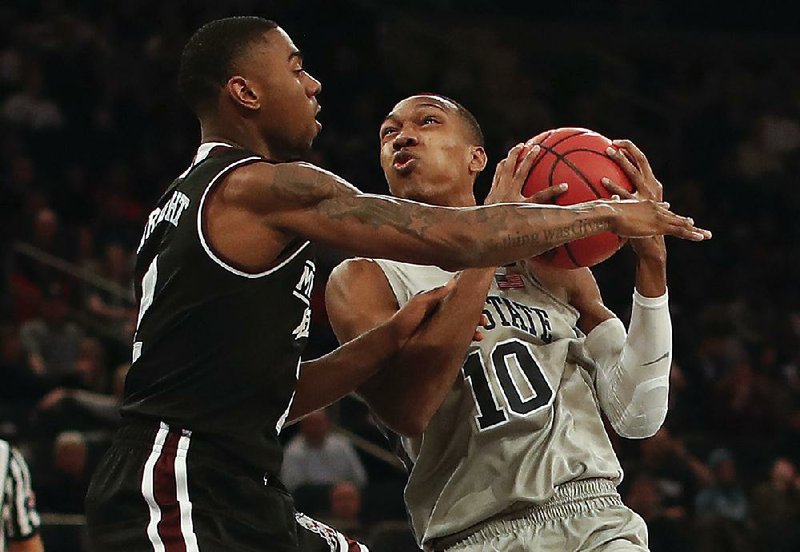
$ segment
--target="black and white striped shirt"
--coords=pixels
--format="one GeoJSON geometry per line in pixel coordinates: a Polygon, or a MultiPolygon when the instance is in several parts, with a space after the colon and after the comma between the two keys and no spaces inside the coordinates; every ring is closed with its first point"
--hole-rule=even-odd
{"type": "Polygon", "coordinates": [[[38,530],[40,523],[39,516],[35,508],[35,504],[28,467],[22,455],[5,441],[0,440],[0,552],[6,552],[6,540],[21,540],[33,536],[38,530]]]}

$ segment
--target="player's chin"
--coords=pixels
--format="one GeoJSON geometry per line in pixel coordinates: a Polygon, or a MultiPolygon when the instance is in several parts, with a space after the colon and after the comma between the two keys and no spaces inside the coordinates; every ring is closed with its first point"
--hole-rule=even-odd
{"type": "Polygon", "coordinates": [[[322,125],[319,121],[315,120],[314,121],[308,132],[308,139],[309,147],[319,135],[322,129],[322,125]]]}
{"type": "Polygon", "coordinates": [[[311,150],[314,142],[321,132],[322,124],[316,121],[313,127],[309,129],[304,139],[300,140],[301,143],[299,147],[306,153],[311,150]]]}

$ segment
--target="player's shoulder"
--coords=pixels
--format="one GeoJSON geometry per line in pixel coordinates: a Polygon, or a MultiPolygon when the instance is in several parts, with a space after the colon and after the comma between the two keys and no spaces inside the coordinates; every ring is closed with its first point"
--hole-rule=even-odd
{"type": "Polygon", "coordinates": [[[326,193],[325,184],[328,180],[324,175],[331,174],[312,164],[303,162],[272,163],[265,160],[257,160],[234,168],[224,177],[223,190],[226,201],[244,206],[251,209],[261,209],[274,210],[286,206],[294,206],[314,201],[326,193]]]}
{"type": "Polygon", "coordinates": [[[358,257],[346,259],[334,268],[329,278],[328,283],[329,288],[357,289],[372,285],[374,283],[384,281],[385,277],[381,268],[376,260],[358,257]]]}
{"type": "Polygon", "coordinates": [[[329,316],[343,318],[363,315],[367,310],[375,314],[385,312],[392,312],[398,309],[397,301],[386,276],[378,264],[374,260],[362,258],[353,258],[340,263],[332,272],[327,282],[325,298],[329,316]]]}

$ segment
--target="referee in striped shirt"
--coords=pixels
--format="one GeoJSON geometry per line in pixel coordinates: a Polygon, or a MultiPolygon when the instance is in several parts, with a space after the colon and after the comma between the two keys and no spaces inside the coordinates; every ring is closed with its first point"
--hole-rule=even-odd
{"type": "Polygon", "coordinates": [[[0,552],[43,552],[43,545],[38,532],[40,521],[35,508],[28,467],[22,455],[5,441],[0,440],[0,552]]]}

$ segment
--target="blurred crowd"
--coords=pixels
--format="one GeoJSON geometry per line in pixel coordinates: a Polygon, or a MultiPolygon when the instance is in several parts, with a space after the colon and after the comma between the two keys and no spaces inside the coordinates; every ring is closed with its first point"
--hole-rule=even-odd
{"type": "MultiPolygon", "coordinates": [[[[377,127],[394,102],[411,93],[437,90],[467,105],[483,125],[491,160],[498,160],[511,145],[550,127],[585,126],[612,137],[629,137],[646,151],[673,207],[716,233],[709,244],[669,243],[669,280],[675,340],[670,413],[665,427],[651,440],[615,442],[627,473],[621,489],[625,501],[648,521],[653,551],[800,550],[800,262],[800,227],[798,223],[800,150],[800,36],[721,26],[702,38],[691,26],[660,19],[657,3],[645,2],[634,11],[622,0],[577,22],[556,10],[547,19],[460,15],[415,2],[427,11],[390,11],[379,3],[310,1],[297,8],[247,0],[192,4],[121,0],[110,10],[88,1],[3,2],[0,12],[0,96],[0,253],[4,266],[0,284],[0,436],[13,441],[29,458],[40,511],[79,514],[92,469],[120,418],[117,413],[137,311],[131,291],[132,262],[145,217],[161,191],[189,164],[200,135],[195,121],[178,96],[175,77],[181,47],[198,24],[242,12],[273,17],[286,27],[306,56],[306,69],[322,80],[323,130],[309,159],[371,192],[386,192],[378,162],[377,127]]],[[[303,509],[381,545],[377,550],[402,549],[400,536],[382,540],[375,527],[407,534],[402,503],[403,471],[355,447],[331,428],[331,418],[366,442],[388,447],[362,404],[351,400],[286,430],[286,480],[303,509]]],[[[625,251],[595,269],[606,303],[624,319],[629,311],[633,279],[631,255],[625,251]]],[[[321,250],[309,358],[327,352],[336,345],[325,316],[323,294],[326,276],[342,255],[321,250]]],[[[478,197],[485,195],[492,171],[478,179],[478,197]]]]}

